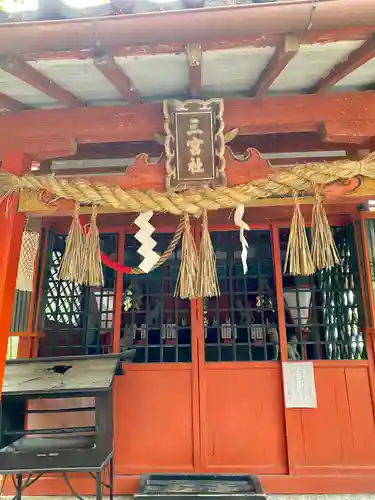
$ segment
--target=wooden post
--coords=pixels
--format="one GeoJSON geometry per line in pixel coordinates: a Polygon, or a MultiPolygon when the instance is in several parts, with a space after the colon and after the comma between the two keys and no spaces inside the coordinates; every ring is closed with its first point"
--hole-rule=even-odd
{"type": "MultiPolygon", "coordinates": [[[[119,353],[121,348],[120,346],[121,326],[121,319],[123,303],[123,278],[124,274],[121,270],[116,272],[115,289],[114,303],[113,320],[113,335],[112,339],[113,345],[113,353],[119,353]]],[[[125,232],[121,231],[118,235],[118,250],[117,254],[118,260],[122,265],[124,263],[125,245],[125,232]]]]}
{"type": "MultiPolygon", "coordinates": [[[[8,341],[11,327],[14,298],[21,245],[25,219],[24,215],[17,212],[18,206],[18,197],[15,195],[10,198],[3,201],[0,207],[1,236],[0,255],[0,327],[1,331],[0,340],[0,396],[2,385],[6,358],[8,341]]],[[[2,161],[2,170],[19,175],[26,172],[30,168],[31,162],[25,155],[19,153],[3,154],[2,161]]]]}
{"type": "MultiPolygon", "coordinates": [[[[283,275],[280,250],[279,228],[276,224],[272,224],[272,244],[274,267],[275,287],[277,302],[278,324],[280,347],[280,356],[281,364],[288,361],[287,342],[287,337],[283,288],[283,275]]],[[[284,412],[286,436],[286,441],[288,465],[288,472],[291,476],[296,473],[295,470],[296,452],[293,437],[293,411],[285,407],[285,400],[284,402],[284,412]]],[[[283,371],[282,374],[282,382],[283,380],[283,371]]]]}

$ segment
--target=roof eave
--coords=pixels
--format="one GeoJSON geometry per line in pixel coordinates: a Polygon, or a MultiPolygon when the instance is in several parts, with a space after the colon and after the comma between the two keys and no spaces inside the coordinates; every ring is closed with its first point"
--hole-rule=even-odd
{"type": "Polygon", "coordinates": [[[372,0],[321,0],[317,3],[313,3],[309,0],[292,0],[278,3],[254,4],[165,12],[53,21],[46,21],[0,24],[0,56],[48,52],[91,50],[97,47],[103,47],[172,44],[184,44],[216,40],[226,40],[278,34],[301,34],[307,31],[326,31],[340,28],[361,27],[375,27],[375,11],[372,0]]]}

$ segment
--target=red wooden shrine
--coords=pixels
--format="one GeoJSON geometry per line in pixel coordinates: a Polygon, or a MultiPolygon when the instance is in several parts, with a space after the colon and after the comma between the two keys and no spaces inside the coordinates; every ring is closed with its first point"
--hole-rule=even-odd
{"type": "MultiPolygon", "coordinates": [[[[137,357],[115,384],[115,494],[134,493],[141,474],[153,472],[257,473],[268,494],[369,493],[375,490],[374,262],[374,218],[370,208],[375,195],[375,176],[360,174],[324,187],[325,206],[342,261],[335,271],[318,273],[309,279],[292,280],[283,270],[288,233],[293,212],[293,196],[250,200],[246,210],[249,272],[243,276],[238,233],[231,209],[208,210],[209,228],[216,254],[220,298],[183,300],[173,296],[178,271],[179,247],[159,270],[139,278],[104,266],[105,286],[88,290],[60,285],[56,277],[75,202],[40,192],[32,198],[21,191],[1,203],[0,290],[0,375],[2,379],[10,337],[19,337],[18,357],[119,352],[124,347],[136,347],[137,357]],[[18,294],[14,295],[24,223],[27,217],[42,219],[41,239],[25,328],[11,326],[18,294]],[[310,409],[285,408],[282,361],[313,361],[318,408],[310,409]]],[[[177,98],[194,99],[216,97],[224,98],[226,179],[228,187],[254,182],[295,164],[332,162],[340,160],[363,161],[375,148],[374,42],[375,14],[371,0],[323,0],[319,2],[280,1],[268,4],[216,2],[215,6],[147,13],[129,12],[97,18],[9,23],[0,23],[0,143],[1,171],[15,174],[54,175],[56,179],[87,179],[93,184],[159,193],[165,192],[165,169],[163,101],[177,98]]],[[[102,249],[110,260],[126,266],[138,266],[135,215],[110,206],[100,206],[98,218],[102,249]]],[[[179,222],[179,216],[160,212],[152,217],[159,252],[166,248],[179,222]]],[[[28,490],[34,495],[68,495],[63,479],[51,476],[40,480],[28,490]]],[[[71,482],[80,494],[92,494],[91,478],[77,475],[71,482]]],[[[300,201],[307,226],[311,223],[313,195],[300,201]]],[[[191,220],[193,234],[198,247],[200,242],[200,222],[191,220]]],[[[77,424],[55,414],[60,426],[77,424]]],[[[91,209],[82,206],[83,224],[91,209]]],[[[11,491],[11,483],[5,482],[5,492],[11,491]]]]}

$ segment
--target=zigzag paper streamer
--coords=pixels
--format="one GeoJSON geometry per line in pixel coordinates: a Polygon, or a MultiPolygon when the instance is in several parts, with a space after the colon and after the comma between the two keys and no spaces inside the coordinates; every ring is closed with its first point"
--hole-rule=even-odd
{"type": "Polygon", "coordinates": [[[234,216],[234,222],[240,229],[240,240],[242,245],[242,249],[241,256],[244,274],[246,274],[248,270],[247,262],[248,250],[248,243],[244,235],[244,231],[250,229],[248,225],[243,221],[244,209],[245,211],[244,205],[241,205],[236,208],[234,216]]]}
{"type": "Polygon", "coordinates": [[[140,214],[134,222],[141,229],[135,234],[135,238],[141,243],[141,245],[138,250],[139,254],[145,258],[138,267],[145,273],[149,273],[159,260],[159,255],[153,250],[157,243],[151,236],[154,233],[155,229],[149,222],[153,215],[153,211],[149,211],[140,214]]]}

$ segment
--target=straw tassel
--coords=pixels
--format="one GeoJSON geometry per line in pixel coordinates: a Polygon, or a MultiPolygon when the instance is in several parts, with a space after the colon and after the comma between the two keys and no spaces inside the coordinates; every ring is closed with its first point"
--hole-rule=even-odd
{"type": "Polygon", "coordinates": [[[84,254],[85,238],[79,220],[79,205],[77,204],[74,211],[73,218],[66,242],[66,246],[59,272],[59,279],[72,282],[79,282],[82,271],[82,267],[84,260],[84,254]]]}
{"type": "Polygon", "coordinates": [[[84,250],[84,262],[82,268],[82,273],[80,278],[80,282],[85,285],[92,286],[104,286],[104,281],[101,256],[100,251],[100,244],[99,231],[97,225],[97,207],[94,206],[88,231],[86,236],[84,250]]]}
{"type": "Polygon", "coordinates": [[[208,228],[208,222],[207,211],[204,211],[202,218],[202,237],[199,252],[199,261],[197,285],[197,297],[211,297],[220,296],[220,291],[217,274],[216,263],[216,258],[211,239],[208,228]]]}
{"type": "Polygon", "coordinates": [[[295,200],[295,207],[289,235],[284,271],[286,273],[289,266],[289,274],[294,275],[304,275],[306,276],[314,274],[315,270],[316,270],[311,256],[309,245],[306,233],[304,218],[301,212],[297,197],[295,200]]]}
{"type": "Polygon", "coordinates": [[[312,247],[311,251],[312,259],[317,269],[328,269],[340,263],[340,258],[332,233],[328,220],[321,195],[317,191],[316,196],[316,202],[313,208],[312,215],[312,247]]]}
{"type": "Polygon", "coordinates": [[[184,220],[185,227],[182,239],[181,257],[181,261],[174,297],[179,296],[183,299],[196,298],[196,289],[198,266],[198,260],[197,251],[193,237],[191,232],[189,216],[185,213],[184,220]]]}

